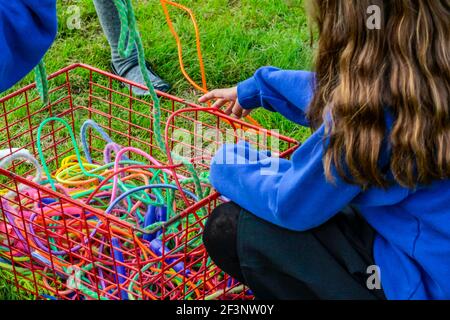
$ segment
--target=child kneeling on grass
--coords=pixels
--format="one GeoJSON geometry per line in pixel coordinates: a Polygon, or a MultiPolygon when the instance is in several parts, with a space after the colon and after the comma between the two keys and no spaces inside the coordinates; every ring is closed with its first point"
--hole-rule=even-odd
{"type": "Polygon", "coordinates": [[[212,161],[211,182],[217,190],[233,201],[216,207],[207,223],[204,235],[205,246],[216,264],[233,277],[250,287],[258,299],[450,299],[450,37],[450,2],[446,0],[423,1],[415,0],[311,0],[313,14],[319,33],[316,72],[284,71],[269,67],[258,70],[254,76],[234,88],[213,91],[201,98],[201,102],[217,99],[215,106],[220,107],[231,101],[226,113],[240,117],[260,106],[279,113],[298,124],[313,127],[314,133],[294,154],[290,160],[271,158],[244,143],[223,146],[212,161]],[[366,24],[367,10],[370,5],[378,5],[382,13],[381,29],[369,29],[366,24]],[[273,175],[261,175],[261,169],[275,161],[279,161],[279,171],[273,175]],[[374,271],[381,281],[381,288],[373,279],[374,271]],[[259,160],[242,164],[249,159],[259,160]]]}

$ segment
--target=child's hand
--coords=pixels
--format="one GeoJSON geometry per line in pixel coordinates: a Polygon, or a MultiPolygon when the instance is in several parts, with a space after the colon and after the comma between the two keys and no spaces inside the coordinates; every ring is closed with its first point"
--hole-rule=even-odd
{"type": "Polygon", "coordinates": [[[213,100],[217,101],[211,106],[214,108],[220,108],[228,103],[228,105],[224,111],[225,114],[230,115],[238,119],[248,116],[252,110],[247,110],[243,109],[239,103],[237,93],[237,86],[232,88],[222,89],[217,89],[210,92],[201,97],[199,100],[200,103],[204,103],[213,100]]]}

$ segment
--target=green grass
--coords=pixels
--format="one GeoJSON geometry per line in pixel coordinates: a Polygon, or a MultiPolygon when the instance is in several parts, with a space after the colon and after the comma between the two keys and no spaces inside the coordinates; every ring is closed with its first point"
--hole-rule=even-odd
{"type": "MultiPolygon", "coordinates": [[[[311,50],[309,46],[309,31],[303,5],[303,0],[210,0],[206,1],[178,0],[178,2],[191,8],[196,15],[199,24],[209,89],[215,88],[233,86],[251,76],[258,67],[271,65],[287,69],[309,69],[311,64],[311,50]]],[[[45,61],[49,73],[76,62],[83,62],[105,70],[109,70],[110,53],[108,44],[100,27],[92,0],[59,0],[59,36],[51,49],[46,56],[45,61]],[[78,5],[81,10],[81,30],[69,30],[66,24],[69,15],[68,8],[72,5],[78,5]]],[[[158,0],[142,0],[134,2],[147,57],[158,73],[173,85],[172,94],[194,101],[198,95],[181,74],[178,63],[176,44],[169,30],[160,4],[158,0]]],[[[200,74],[196,55],[195,38],[192,25],[188,16],[181,11],[171,8],[170,10],[177,30],[182,38],[184,47],[184,56],[188,73],[200,83],[200,74]]],[[[265,128],[281,129],[281,132],[302,141],[308,136],[309,131],[286,120],[278,115],[259,110],[253,115],[265,128]]],[[[33,81],[33,74],[17,85],[15,89],[33,81]]]]}
{"type": "MultiPolygon", "coordinates": [[[[196,15],[199,24],[209,89],[233,86],[249,77],[261,66],[271,65],[286,69],[310,69],[313,54],[309,45],[310,35],[303,6],[303,0],[178,0],[178,2],[191,8],[196,15]]],[[[48,73],[52,73],[72,63],[81,62],[109,71],[110,54],[109,46],[103,34],[96,15],[92,0],[58,0],[59,20],[59,33],[57,39],[45,58],[48,73]],[[70,5],[78,5],[81,10],[81,30],[69,30],[66,24],[68,16],[67,10],[70,5]]],[[[172,94],[193,101],[199,96],[182,76],[178,63],[176,44],[167,26],[159,0],[140,0],[134,2],[147,57],[157,72],[173,85],[172,94]]],[[[183,40],[185,65],[192,78],[200,82],[199,68],[196,55],[195,38],[192,25],[187,15],[175,9],[170,9],[175,26],[183,40]]],[[[263,126],[270,129],[279,129],[281,133],[302,141],[308,137],[310,131],[284,119],[280,115],[257,109],[252,116],[263,126]]],[[[14,297],[14,292],[0,283],[0,299],[14,297]]],[[[35,80],[31,73],[20,83],[7,92],[9,93],[35,80]]],[[[12,135],[19,134],[24,128],[19,123],[13,129],[12,135]]],[[[48,115],[37,115],[32,120],[38,123],[48,115]]],[[[0,131],[0,142],[5,140],[5,134],[0,131]]],[[[17,114],[18,119],[24,115],[17,114]]],[[[17,101],[18,105],[24,101],[17,101]]]]}

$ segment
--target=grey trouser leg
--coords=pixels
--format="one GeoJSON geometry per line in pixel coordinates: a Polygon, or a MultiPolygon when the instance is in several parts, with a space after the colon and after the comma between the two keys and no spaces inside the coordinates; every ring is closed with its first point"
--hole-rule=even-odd
{"type": "Polygon", "coordinates": [[[112,62],[118,74],[123,75],[127,71],[138,64],[138,59],[137,50],[135,49],[129,58],[122,58],[118,51],[118,44],[120,36],[120,31],[121,25],[118,12],[112,0],[94,0],[94,4],[102,27],[105,34],[110,45],[111,49],[112,62]]]}

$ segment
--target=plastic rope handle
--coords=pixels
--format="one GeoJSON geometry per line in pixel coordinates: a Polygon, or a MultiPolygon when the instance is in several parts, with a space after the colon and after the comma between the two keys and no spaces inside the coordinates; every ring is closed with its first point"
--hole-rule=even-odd
{"type": "Polygon", "coordinates": [[[36,87],[38,91],[42,101],[46,106],[49,102],[49,88],[46,70],[43,60],[41,60],[34,70],[35,70],[35,75],[36,87]]]}

